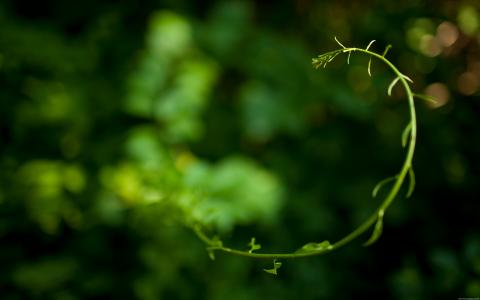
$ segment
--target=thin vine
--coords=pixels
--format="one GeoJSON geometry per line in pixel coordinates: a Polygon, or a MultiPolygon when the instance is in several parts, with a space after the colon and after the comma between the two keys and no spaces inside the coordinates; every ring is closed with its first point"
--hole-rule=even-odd
{"type": "Polygon", "coordinates": [[[207,245],[207,250],[211,259],[215,259],[215,252],[223,252],[235,255],[259,259],[273,259],[273,268],[263,270],[268,273],[276,275],[278,270],[282,265],[279,259],[289,259],[313,256],[329,253],[342,247],[354,240],[366,232],[373,226],[373,230],[369,238],[363,245],[368,246],[376,242],[382,233],[383,229],[383,219],[387,210],[398,194],[408,175],[409,181],[406,197],[412,196],[415,185],[415,177],[412,165],[415,149],[417,134],[417,123],[414,98],[430,101],[434,101],[431,97],[413,93],[410,85],[413,81],[398,70],[396,66],[385,57],[392,45],[387,46],[381,55],[369,49],[375,41],[371,41],[365,49],[345,46],[336,38],[335,39],[340,48],[320,55],[312,59],[312,63],[315,68],[324,68],[340,54],[347,54],[347,62],[349,64],[351,53],[359,53],[369,56],[368,73],[371,77],[371,70],[372,58],[378,59],[389,67],[395,76],[387,90],[387,94],[391,96],[392,88],[400,82],[406,93],[408,102],[410,119],[401,136],[402,147],[407,147],[404,163],[398,173],[379,182],[372,191],[372,197],[376,197],[380,189],[388,184],[393,184],[386,196],[379,206],[366,220],[350,233],[334,243],[327,241],[308,243],[291,253],[265,253],[253,252],[261,248],[260,244],[257,244],[255,238],[251,239],[247,250],[236,249],[224,246],[222,241],[217,237],[210,237],[206,235],[201,225],[197,224],[192,226],[195,233],[207,245]]]}

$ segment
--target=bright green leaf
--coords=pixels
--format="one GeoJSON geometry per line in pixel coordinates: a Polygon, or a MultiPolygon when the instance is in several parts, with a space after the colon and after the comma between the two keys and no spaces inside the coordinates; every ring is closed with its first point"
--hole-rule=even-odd
{"type": "Polygon", "coordinates": [[[376,40],[372,40],[368,45],[365,50],[367,50],[368,51],[371,46],[375,41],[376,40]]]}
{"type": "Polygon", "coordinates": [[[408,137],[411,131],[412,127],[411,123],[409,123],[405,128],[402,133],[402,147],[406,147],[408,139],[408,137]]]}
{"type": "Polygon", "coordinates": [[[341,47],[345,49],[346,48],[335,36],[334,38],[335,40],[341,47]]]}
{"type": "Polygon", "coordinates": [[[381,215],[379,211],[379,213],[378,218],[373,232],[371,236],[363,245],[364,246],[368,246],[376,242],[381,235],[383,230],[383,212],[381,215]]]}
{"type": "Polygon", "coordinates": [[[413,80],[407,76],[403,74],[402,73],[403,78],[404,78],[411,83],[413,83],[413,80]]]}
{"type": "Polygon", "coordinates": [[[278,261],[275,258],[273,261],[273,268],[271,269],[264,269],[264,271],[270,274],[274,275],[278,275],[278,271],[277,271],[282,265],[282,263],[278,261]]]}
{"type": "Polygon", "coordinates": [[[255,242],[255,238],[253,237],[252,237],[250,242],[249,242],[248,246],[250,246],[249,253],[253,253],[253,251],[261,249],[261,245],[260,244],[256,244],[255,242]]]}
{"type": "Polygon", "coordinates": [[[208,255],[211,260],[215,260],[215,254],[214,249],[208,248],[207,251],[208,255]]]}
{"type": "Polygon", "coordinates": [[[314,242],[305,244],[303,247],[298,250],[297,249],[296,253],[316,252],[324,251],[325,250],[329,250],[333,247],[328,240],[326,240],[320,243],[316,243],[314,242]]]}
{"type": "Polygon", "coordinates": [[[415,179],[415,175],[413,170],[410,166],[409,173],[409,185],[407,193],[407,198],[409,198],[412,194],[414,190],[416,182],[415,179]]]}
{"type": "Polygon", "coordinates": [[[392,47],[393,46],[389,44],[389,46],[388,44],[384,51],[382,55],[384,58],[388,52],[392,47]]]}
{"type": "Polygon", "coordinates": [[[374,199],[377,195],[380,189],[385,185],[390,182],[394,180],[399,176],[396,175],[394,176],[389,177],[385,179],[384,179],[377,183],[372,192],[372,196],[374,199]]]}
{"type": "Polygon", "coordinates": [[[437,103],[437,101],[433,96],[422,94],[413,94],[413,96],[419,99],[435,104],[437,103]]]}
{"type": "Polygon", "coordinates": [[[391,96],[392,90],[393,88],[399,80],[400,78],[401,77],[396,77],[390,84],[388,88],[387,94],[389,95],[387,96],[391,96]]]}

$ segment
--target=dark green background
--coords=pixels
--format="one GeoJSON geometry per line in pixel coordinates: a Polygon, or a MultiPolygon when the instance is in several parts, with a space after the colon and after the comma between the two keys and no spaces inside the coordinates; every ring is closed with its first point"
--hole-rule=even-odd
{"type": "Polygon", "coordinates": [[[0,3],[0,299],[456,299],[460,297],[480,297],[479,175],[480,133],[480,6],[478,1],[192,1],[7,1],[0,3]],[[360,246],[367,236],[329,255],[283,262],[277,278],[262,271],[273,263],[220,254],[211,262],[203,245],[186,225],[198,221],[220,235],[226,244],[246,249],[252,235],[263,247],[261,251],[293,251],[307,242],[335,241],[349,232],[373,211],[381,199],[370,198],[376,182],[399,171],[404,155],[399,136],[408,119],[407,103],[400,87],[388,98],[385,90],[394,76],[378,62],[373,62],[371,79],[366,72],[367,58],[354,53],[349,67],[341,55],[323,71],[311,68],[311,57],[336,48],[334,35],[347,45],[364,47],[374,38],[373,50],[381,53],[387,44],[394,45],[387,57],[415,81],[414,91],[440,96],[438,107],[418,101],[418,145],[414,163],[418,185],[412,197],[405,199],[405,188],[387,213],[382,238],[370,248],[360,246]]]}

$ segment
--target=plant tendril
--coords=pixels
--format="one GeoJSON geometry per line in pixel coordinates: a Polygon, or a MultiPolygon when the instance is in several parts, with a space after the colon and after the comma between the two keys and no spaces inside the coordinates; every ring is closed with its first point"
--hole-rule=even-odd
{"type": "MultiPolygon", "coordinates": [[[[406,93],[408,102],[410,119],[407,128],[402,135],[402,143],[404,147],[408,145],[406,152],[405,159],[399,173],[380,182],[375,188],[373,192],[374,198],[377,194],[379,189],[387,183],[393,182],[393,184],[378,208],[362,223],[357,228],[336,242],[332,244],[328,241],[308,243],[296,251],[285,253],[264,253],[254,252],[254,250],[259,250],[261,246],[256,244],[253,237],[249,244],[250,250],[241,250],[227,247],[217,238],[209,238],[205,233],[201,225],[194,225],[193,228],[198,237],[206,244],[210,257],[214,257],[213,252],[221,252],[241,256],[260,259],[274,259],[274,269],[264,270],[269,273],[276,274],[277,269],[282,265],[276,259],[289,259],[320,255],[332,252],[342,247],[351,242],[365,233],[373,226],[373,231],[371,237],[363,244],[366,246],[373,244],[381,236],[383,229],[383,218],[385,213],[398,194],[408,174],[409,177],[409,184],[407,194],[407,198],[412,195],[415,184],[415,178],[412,167],[412,162],[415,150],[417,131],[417,122],[414,101],[414,97],[431,100],[426,96],[414,94],[409,84],[412,80],[398,70],[396,66],[388,60],[385,55],[392,46],[388,45],[383,53],[378,53],[368,50],[374,41],[370,42],[366,49],[351,47],[345,47],[335,36],[335,40],[341,48],[320,55],[312,60],[313,67],[317,69],[325,66],[340,54],[347,54],[348,63],[352,53],[359,53],[369,56],[370,60],[373,58],[377,59],[386,64],[395,75],[394,79],[388,88],[388,95],[391,95],[391,91],[394,85],[400,82],[406,93]]],[[[370,62],[368,71],[370,72],[370,62]]]]}

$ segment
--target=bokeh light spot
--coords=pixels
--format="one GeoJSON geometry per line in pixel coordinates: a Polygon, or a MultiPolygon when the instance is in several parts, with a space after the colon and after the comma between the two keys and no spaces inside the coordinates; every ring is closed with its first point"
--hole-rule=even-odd
{"type": "Polygon", "coordinates": [[[148,36],[148,40],[150,45],[153,50],[156,50],[159,55],[177,54],[186,50],[189,46],[191,42],[191,29],[189,24],[185,19],[174,13],[166,11],[154,14],[150,21],[150,32],[148,36]]]}
{"type": "Polygon", "coordinates": [[[451,46],[457,41],[459,34],[458,30],[456,26],[450,22],[445,21],[440,24],[437,28],[437,33],[436,38],[441,45],[445,47],[449,47],[451,46]]]}
{"type": "Polygon", "coordinates": [[[471,95],[477,92],[480,86],[480,81],[478,77],[472,72],[465,72],[459,76],[458,79],[457,83],[458,89],[462,94],[467,95],[471,95]]]}
{"type": "Polygon", "coordinates": [[[432,35],[428,34],[421,36],[420,43],[420,49],[422,53],[430,57],[434,57],[439,55],[442,51],[442,49],[441,45],[437,39],[432,35]]]}
{"type": "Polygon", "coordinates": [[[429,106],[433,108],[437,108],[443,106],[448,102],[450,97],[450,93],[446,85],[442,83],[434,83],[428,86],[427,86],[425,90],[425,94],[434,98],[435,98],[436,102],[437,103],[430,103],[429,101],[429,106]]]}
{"type": "Polygon", "coordinates": [[[425,40],[429,39],[424,36],[433,36],[435,29],[433,22],[429,19],[423,18],[419,18],[421,19],[416,19],[411,22],[407,31],[406,36],[406,41],[409,46],[413,49],[424,53],[422,47],[426,42],[425,40]]]}
{"type": "Polygon", "coordinates": [[[478,13],[474,6],[467,5],[463,5],[459,10],[458,14],[457,19],[459,26],[464,33],[469,35],[473,35],[478,30],[480,23],[478,13]]]}

